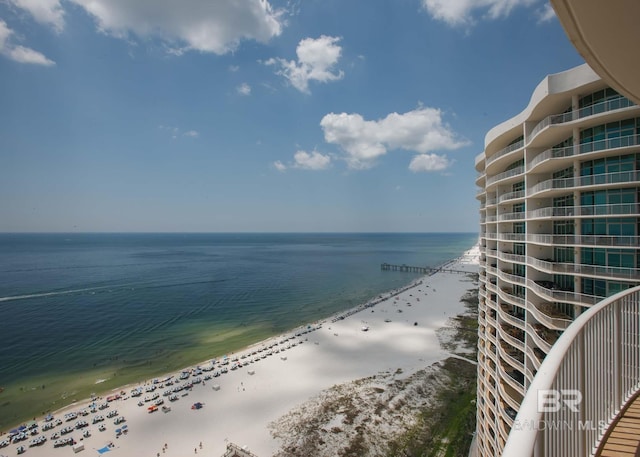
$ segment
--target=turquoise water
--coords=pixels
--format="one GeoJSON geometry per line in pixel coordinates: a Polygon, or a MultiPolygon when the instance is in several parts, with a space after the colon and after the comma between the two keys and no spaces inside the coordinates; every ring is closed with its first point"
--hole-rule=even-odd
{"type": "Polygon", "coordinates": [[[357,305],[382,292],[407,284],[416,274],[380,271],[383,262],[413,265],[435,266],[460,255],[477,241],[477,234],[468,234],[0,234],[0,385],[15,384],[38,376],[59,375],[114,366],[134,366],[193,349],[205,341],[213,344],[231,334],[243,334],[239,342],[282,332],[357,305]]]}

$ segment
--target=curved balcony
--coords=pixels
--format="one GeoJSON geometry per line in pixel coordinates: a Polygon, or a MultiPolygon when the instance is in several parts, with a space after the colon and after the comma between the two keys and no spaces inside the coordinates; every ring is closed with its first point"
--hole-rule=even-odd
{"type": "Polygon", "coordinates": [[[535,370],[539,370],[542,362],[543,359],[544,361],[544,357],[539,358],[535,351],[532,347],[527,345],[526,349],[526,353],[533,366],[535,370]]]}
{"type": "Polygon", "coordinates": [[[485,221],[489,223],[496,222],[498,220],[498,216],[496,215],[489,215],[491,216],[486,216],[485,221]]]}
{"type": "Polygon", "coordinates": [[[505,233],[499,233],[498,235],[498,239],[502,241],[525,241],[527,235],[523,233],[519,233],[507,232],[505,233]]]}
{"type": "Polygon", "coordinates": [[[508,370],[504,368],[501,364],[498,364],[498,376],[503,380],[510,386],[518,393],[524,396],[525,389],[524,388],[524,375],[516,373],[515,370],[508,370]]]}
{"type": "Polygon", "coordinates": [[[487,198],[485,204],[488,208],[488,206],[493,206],[497,204],[497,202],[496,198],[487,198]]]}
{"type": "Polygon", "coordinates": [[[508,404],[515,410],[519,409],[519,406],[522,400],[522,396],[519,396],[519,398],[514,398],[514,392],[509,391],[510,386],[506,386],[503,382],[498,382],[497,387],[498,385],[498,393],[501,399],[505,401],[508,404]]]}
{"type": "MultiPolygon", "coordinates": [[[[525,367],[524,363],[519,361],[515,356],[516,349],[512,348],[507,349],[503,346],[500,346],[498,353],[500,360],[505,362],[515,369],[519,370],[524,373],[525,367]]],[[[520,354],[524,357],[523,353],[520,354]]]]}
{"type": "Polygon", "coordinates": [[[530,423],[533,427],[513,427],[502,454],[503,457],[528,457],[534,455],[534,449],[544,450],[544,455],[593,455],[598,448],[605,431],[597,427],[580,427],[579,423],[610,424],[626,403],[637,391],[640,384],[640,373],[637,364],[640,359],[640,344],[638,340],[638,316],[640,312],[640,286],[619,293],[604,300],[578,317],[559,339],[542,364],[541,368],[530,386],[517,414],[516,421],[521,424],[530,423]],[[538,392],[551,390],[561,391],[570,389],[579,391],[582,396],[581,403],[580,414],[573,414],[566,408],[539,408],[538,392]],[[564,427],[540,427],[541,424],[568,424],[564,427]]]}
{"type": "Polygon", "coordinates": [[[527,219],[538,219],[584,217],[602,217],[609,216],[632,215],[637,216],[640,212],[640,205],[636,203],[630,204],[618,204],[604,205],[582,206],[552,207],[547,207],[534,210],[527,212],[527,219]]]}
{"type": "Polygon", "coordinates": [[[592,187],[596,187],[608,185],[615,185],[625,183],[632,183],[640,180],[640,172],[635,170],[631,171],[617,172],[567,178],[561,178],[549,179],[536,184],[526,191],[529,197],[545,192],[559,189],[564,190],[576,188],[587,189],[592,187]]]}
{"type": "Polygon", "coordinates": [[[562,235],[540,234],[527,234],[527,241],[535,244],[550,245],[548,246],[559,245],[586,246],[589,247],[594,246],[628,248],[632,248],[636,249],[640,243],[640,237],[636,236],[622,236],[600,235],[562,235]]]}
{"type": "Polygon", "coordinates": [[[538,133],[547,127],[554,125],[562,124],[611,111],[622,109],[635,106],[635,103],[623,96],[621,96],[606,101],[575,110],[560,114],[556,114],[548,116],[538,123],[532,130],[528,139],[529,144],[535,138],[538,133]]]}
{"type": "Polygon", "coordinates": [[[514,168],[487,178],[486,183],[486,188],[501,181],[516,177],[523,175],[525,170],[524,166],[519,166],[514,168]]]}
{"type": "Polygon", "coordinates": [[[484,234],[484,238],[488,240],[496,240],[497,238],[497,234],[492,232],[489,232],[484,234]]]}
{"type": "Polygon", "coordinates": [[[498,203],[502,203],[507,202],[524,199],[526,197],[526,193],[523,189],[519,191],[515,191],[501,194],[498,199],[498,203]]]}
{"type": "Polygon", "coordinates": [[[512,293],[512,291],[501,288],[498,290],[498,294],[502,300],[506,301],[513,304],[523,307],[525,306],[525,299],[517,296],[512,293]]]}
{"type": "Polygon", "coordinates": [[[498,221],[502,222],[505,221],[524,220],[526,215],[526,212],[522,211],[520,212],[515,212],[499,214],[498,217],[498,221]]]}
{"type": "Polygon", "coordinates": [[[499,278],[509,282],[513,284],[524,285],[526,284],[526,280],[524,277],[511,274],[501,271],[499,273],[499,278]]]}
{"type": "Polygon", "coordinates": [[[494,249],[487,249],[486,251],[486,255],[494,257],[497,257],[498,253],[498,251],[494,249]]]}
{"type": "Polygon", "coordinates": [[[503,157],[524,147],[524,140],[521,140],[512,144],[511,144],[492,155],[486,158],[486,162],[485,169],[491,164],[497,160],[503,157]]]}
{"type": "Polygon", "coordinates": [[[498,273],[498,271],[496,267],[491,266],[487,266],[486,269],[487,273],[494,274],[492,275],[497,275],[498,273]]]}
{"type": "Polygon", "coordinates": [[[530,279],[527,282],[527,287],[539,296],[544,299],[551,301],[577,304],[583,306],[591,306],[602,300],[605,297],[601,297],[584,294],[578,292],[555,289],[555,284],[548,281],[539,281],[537,282],[530,279]]]}
{"type": "Polygon", "coordinates": [[[546,303],[537,305],[529,301],[527,307],[527,309],[533,314],[537,321],[551,329],[562,330],[566,329],[574,320],[570,317],[554,309],[550,303],[546,303]]]}
{"type": "Polygon", "coordinates": [[[498,255],[498,258],[505,261],[510,262],[514,262],[519,263],[526,264],[526,256],[522,255],[514,254],[508,252],[504,252],[500,251],[498,255]]]}
{"type": "Polygon", "coordinates": [[[482,172],[483,173],[479,173],[476,177],[475,184],[480,187],[483,187],[483,184],[486,177],[486,173],[482,172]]]}
{"type": "Polygon", "coordinates": [[[565,263],[541,260],[533,257],[527,257],[527,265],[531,266],[539,271],[550,273],[568,274],[575,275],[594,276],[606,278],[613,278],[621,280],[625,280],[636,281],[640,280],[640,270],[634,268],[612,267],[570,263],[565,263]]]}
{"type": "MultiPolygon", "coordinates": [[[[517,410],[508,405],[501,403],[500,408],[501,406],[501,416],[505,421],[509,428],[509,432],[512,427],[513,427],[515,418],[517,415],[517,410]]],[[[505,437],[505,441],[509,437],[505,437]]]]}
{"type": "MultiPolygon", "coordinates": [[[[505,423],[507,423],[507,419],[508,417],[505,409],[502,403],[499,408],[499,413],[500,415],[497,421],[497,428],[499,432],[499,437],[501,440],[501,448],[508,438],[509,431],[505,428],[505,423]]],[[[512,420],[509,426],[509,430],[513,424],[512,420]]]]}
{"type": "Polygon", "coordinates": [[[534,170],[538,165],[549,160],[556,159],[562,159],[573,156],[579,154],[577,146],[570,145],[565,147],[559,147],[547,149],[537,155],[530,160],[527,164],[527,170],[530,172],[534,170]]]}
{"type": "Polygon", "coordinates": [[[509,310],[507,309],[507,305],[501,305],[498,310],[498,315],[501,319],[503,321],[523,330],[525,330],[525,321],[522,319],[509,313],[509,310]]]}
{"type": "Polygon", "coordinates": [[[547,342],[537,333],[535,331],[533,327],[530,323],[526,323],[527,335],[531,338],[536,347],[538,347],[543,353],[548,354],[552,346],[547,342]]]}
{"type": "Polygon", "coordinates": [[[525,333],[521,330],[514,327],[508,330],[502,327],[503,326],[498,326],[497,328],[500,339],[508,343],[512,346],[524,352],[525,348],[524,340],[519,339],[516,335],[520,335],[524,338],[525,333]]]}

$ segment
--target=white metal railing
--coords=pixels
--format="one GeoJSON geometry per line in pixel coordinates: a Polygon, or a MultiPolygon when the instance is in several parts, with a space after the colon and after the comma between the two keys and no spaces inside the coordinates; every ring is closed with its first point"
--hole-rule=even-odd
{"type": "Polygon", "coordinates": [[[529,142],[543,129],[547,126],[564,123],[590,116],[614,110],[635,106],[633,102],[625,97],[621,96],[619,97],[565,113],[559,114],[551,115],[542,120],[534,127],[529,136],[529,142]]]}
{"type": "Polygon", "coordinates": [[[501,457],[518,457],[593,456],[607,428],[621,408],[640,387],[640,286],[619,293],[602,301],[579,316],[564,332],[549,352],[530,386],[522,403],[501,457]],[[581,394],[581,401],[572,403],[576,412],[559,399],[576,399],[575,391],[581,394]],[[539,396],[555,391],[555,401],[539,403],[539,396]]]}
{"type": "Polygon", "coordinates": [[[524,173],[524,166],[519,166],[514,168],[498,174],[487,178],[486,183],[487,187],[501,180],[509,178],[520,175],[524,173]]]}
{"type": "Polygon", "coordinates": [[[640,211],[640,205],[637,203],[629,203],[627,204],[612,204],[590,205],[576,206],[554,207],[546,207],[533,210],[527,212],[527,219],[557,217],[577,217],[584,216],[588,217],[599,216],[622,215],[637,215],[640,211]]]}
{"type": "Polygon", "coordinates": [[[527,241],[532,243],[550,245],[602,246],[625,247],[636,247],[640,245],[640,237],[636,236],[591,235],[575,235],[531,234],[527,234],[527,241]]]}
{"type": "Polygon", "coordinates": [[[572,291],[567,291],[552,289],[543,286],[528,278],[527,283],[528,288],[543,298],[554,301],[579,304],[583,306],[589,306],[594,305],[601,300],[603,297],[594,296],[572,291]]]}
{"type": "Polygon", "coordinates": [[[527,264],[541,271],[555,273],[560,273],[576,275],[581,275],[596,276],[612,278],[632,280],[640,280],[640,270],[636,268],[631,268],[591,265],[586,264],[568,263],[547,261],[528,256],[527,259],[527,264]]]}
{"type": "Polygon", "coordinates": [[[485,168],[492,163],[498,159],[512,152],[522,148],[524,145],[524,140],[521,140],[512,144],[511,144],[499,151],[487,158],[486,159],[486,163],[485,168]]]}
{"type": "Polygon", "coordinates": [[[501,221],[521,220],[525,219],[526,213],[527,212],[521,211],[519,212],[503,213],[499,215],[498,216],[498,220],[501,221]]]}
{"type": "MultiPolygon", "coordinates": [[[[574,320],[568,317],[553,316],[552,312],[545,310],[545,305],[537,305],[530,301],[527,301],[527,310],[534,316],[536,320],[549,328],[556,330],[565,330],[570,324],[574,320]]],[[[547,306],[551,306],[549,303],[547,306]]]]}
{"type": "Polygon", "coordinates": [[[499,240],[508,241],[525,241],[526,235],[527,234],[521,233],[508,232],[504,232],[497,235],[499,240]]]}
{"type": "Polygon", "coordinates": [[[640,172],[635,170],[631,171],[598,174],[583,176],[579,176],[567,178],[559,178],[549,179],[538,183],[531,187],[527,192],[528,197],[544,191],[555,189],[566,189],[579,187],[581,188],[590,186],[625,183],[635,182],[640,180],[640,172]]]}
{"type": "Polygon", "coordinates": [[[560,158],[569,157],[578,154],[579,150],[572,145],[563,147],[552,148],[545,150],[531,159],[527,165],[527,170],[530,171],[538,164],[546,160],[560,158]]]}
{"type": "Polygon", "coordinates": [[[521,191],[516,191],[505,193],[499,196],[498,202],[502,203],[503,202],[509,200],[517,199],[526,197],[525,196],[525,191],[523,190],[519,190],[521,191]]]}

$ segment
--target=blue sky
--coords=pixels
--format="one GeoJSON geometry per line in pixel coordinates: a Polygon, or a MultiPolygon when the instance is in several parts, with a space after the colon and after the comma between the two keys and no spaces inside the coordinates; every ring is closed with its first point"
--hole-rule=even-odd
{"type": "Polygon", "coordinates": [[[474,159],[482,150],[486,131],[524,109],[534,88],[545,75],[583,64],[546,1],[537,0],[0,0],[0,231],[199,231],[360,231],[389,232],[478,231],[474,159]]]}

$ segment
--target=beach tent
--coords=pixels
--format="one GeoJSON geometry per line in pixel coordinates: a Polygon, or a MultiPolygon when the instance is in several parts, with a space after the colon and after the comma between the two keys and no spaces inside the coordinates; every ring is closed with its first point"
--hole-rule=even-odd
{"type": "Polygon", "coordinates": [[[83,443],[78,443],[74,445],[73,444],[72,448],[75,454],[76,453],[83,451],[85,448],[83,443]]]}

